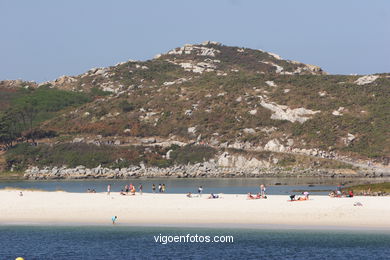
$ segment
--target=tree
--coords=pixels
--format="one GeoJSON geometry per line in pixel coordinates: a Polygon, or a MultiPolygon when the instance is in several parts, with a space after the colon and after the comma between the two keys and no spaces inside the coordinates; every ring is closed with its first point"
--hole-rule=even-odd
{"type": "Polygon", "coordinates": [[[0,143],[7,149],[8,149],[13,146],[13,142],[17,140],[17,139],[21,134],[21,130],[20,125],[18,121],[18,113],[14,110],[9,110],[4,113],[0,115],[0,143]]]}
{"type": "Polygon", "coordinates": [[[37,105],[38,105],[36,100],[30,97],[26,97],[22,102],[18,104],[17,108],[16,108],[23,124],[24,131],[25,130],[27,130],[27,134],[24,134],[28,141],[29,137],[34,145],[35,144],[34,125],[34,121],[38,113],[37,105]]]}

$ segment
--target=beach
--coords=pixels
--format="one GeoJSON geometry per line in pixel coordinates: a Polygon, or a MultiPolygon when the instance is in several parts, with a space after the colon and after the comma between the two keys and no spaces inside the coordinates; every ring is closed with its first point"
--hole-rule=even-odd
{"type": "Polygon", "coordinates": [[[246,195],[220,194],[221,198],[217,199],[208,199],[207,193],[199,197],[187,198],[185,194],[156,194],[148,193],[124,196],[117,193],[81,193],[30,191],[23,191],[23,196],[19,196],[19,190],[1,190],[0,195],[0,224],[69,224],[92,225],[111,224],[111,216],[118,216],[116,225],[176,225],[180,226],[213,225],[223,226],[238,225],[248,226],[263,225],[315,226],[370,228],[390,228],[390,197],[365,197],[343,198],[331,198],[327,196],[310,196],[310,200],[290,202],[287,195],[272,195],[267,199],[247,200],[246,195]],[[359,202],[364,206],[354,206],[354,202],[359,202]]]}

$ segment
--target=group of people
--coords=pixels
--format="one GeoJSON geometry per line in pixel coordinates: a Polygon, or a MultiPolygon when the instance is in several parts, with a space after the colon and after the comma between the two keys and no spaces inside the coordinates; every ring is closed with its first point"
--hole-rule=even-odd
{"type": "MultiPolygon", "coordinates": [[[[136,191],[136,187],[131,182],[129,185],[125,185],[124,188],[125,189],[121,189],[120,194],[121,195],[128,195],[130,192],[130,195],[135,195],[136,191]]],[[[143,185],[141,184],[139,184],[138,190],[141,195],[142,195],[143,189],[143,185]]]]}
{"type": "Polygon", "coordinates": [[[297,196],[294,194],[290,195],[290,201],[304,201],[309,200],[309,192],[306,191],[301,193],[304,195],[297,198],[294,198],[297,196]]]}
{"type": "Polygon", "coordinates": [[[342,186],[343,185],[339,184],[336,189],[336,190],[329,193],[329,196],[333,198],[350,197],[354,197],[354,195],[353,190],[347,191],[349,192],[342,191],[342,186]]]}
{"type": "Polygon", "coordinates": [[[247,199],[259,199],[264,198],[262,199],[267,199],[266,192],[266,186],[263,184],[262,184],[258,187],[260,188],[260,192],[255,195],[252,195],[252,194],[250,191],[247,195],[247,199]]]}
{"type": "MultiPolygon", "coordinates": [[[[166,185],[164,184],[159,184],[157,188],[158,192],[161,193],[165,193],[166,189],[166,185]]],[[[152,184],[152,192],[155,193],[156,193],[156,185],[154,184],[152,184]]]]}
{"type": "Polygon", "coordinates": [[[329,196],[333,198],[350,197],[350,198],[354,197],[354,195],[353,190],[351,190],[347,192],[339,190],[335,190],[337,191],[333,191],[329,193],[329,196]]]}
{"type": "MultiPolygon", "coordinates": [[[[137,190],[136,186],[131,183],[129,185],[125,185],[123,190],[122,188],[119,195],[135,195],[137,191],[137,190]]],[[[152,184],[152,192],[156,194],[156,190],[161,193],[167,192],[166,191],[166,185],[164,184],[159,184],[156,188],[156,184],[152,184]]],[[[138,187],[138,191],[142,196],[143,190],[143,185],[141,184],[140,183],[138,187]]],[[[107,187],[107,195],[110,195],[111,191],[111,184],[108,184],[107,187]]],[[[97,191],[89,189],[86,191],[89,193],[93,192],[94,193],[97,191]]]]}

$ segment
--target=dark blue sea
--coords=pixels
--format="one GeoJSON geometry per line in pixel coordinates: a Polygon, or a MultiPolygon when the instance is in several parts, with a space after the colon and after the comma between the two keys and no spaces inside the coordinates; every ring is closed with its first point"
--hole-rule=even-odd
{"type": "Polygon", "coordinates": [[[383,231],[343,231],[321,230],[233,229],[151,227],[105,226],[75,227],[71,226],[0,226],[0,259],[14,259],[21,256],[26,260],[37,259],[41,260],[48,259],[139,259],[300,259],[330,259],[335,260],[346,259],[350,260],[361,259],[369,260],[378,259],[390,259],[390,233],[383,231]],[[157,236],[180,236],[184,237],[188,234],[193,237],[208,236],[233,236],[233,242],[226,243],[204,242],[163,243],[154,241],[157,236]]]}

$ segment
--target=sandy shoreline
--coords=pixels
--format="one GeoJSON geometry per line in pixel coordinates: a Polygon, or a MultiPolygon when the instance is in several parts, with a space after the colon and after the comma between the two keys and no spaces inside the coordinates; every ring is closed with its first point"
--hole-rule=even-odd
{"type": "Polygon", "coordinates": [[[256,227],[261,228],[265,226],[273,228],[325,228],[335,229],[339,228],[384,229],[390,229],[390,197],[331,198],[326,196],[311,196],[310,201],[288,202],[288,195],[271,195],[268,199],[252,200],[247,200],[245,195],[223,194],[221,199],[207,199],[208,195],[204,195],[200,198],[188,198],[183,194],[154,194],[146,193],[134,196],[122,196],[117,193],[113,193],[109,196],[104,193],[90,194],[84,193],[24,191],[22,198],[17,190],[1,190],[0,195],[0,225],[18,224],[83,225],[111,225],[111,216],[118,216],[117,225],[154,226],[215,227],[256,227]],[[361,202],[363,206],[352,206],[356,202],[361,202]]]}

